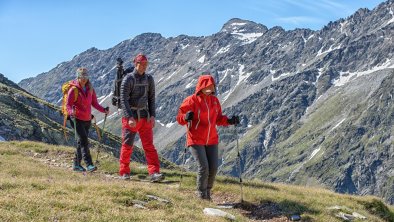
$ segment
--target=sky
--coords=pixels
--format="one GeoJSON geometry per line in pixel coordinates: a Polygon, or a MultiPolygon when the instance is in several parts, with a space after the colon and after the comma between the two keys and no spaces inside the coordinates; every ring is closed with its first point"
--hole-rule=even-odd
{"type": "Polygon", "coordinates": [[[124,40],[133,38],[140,34],[149,32],[158,33],[167,38],[183,34],[191,36],[208,36],[218,32],[226,22],[233,18],[238,18],[248,20],[265,25],[269,28],[280,26],[287,30],[298,28],[309,28],[313,30],[319,30],[331,21],[348,17],[360,8],[372,9],[385,0],[218,0],[196,0],[192,1],[184,0],[87,0],[0,0],[0,72],[9,79],[17,83],[23,79],[36,76],[55,67],[60,63],[71,60],[74,56],[92,47],[104,50],[112,47],[124,40]]]}

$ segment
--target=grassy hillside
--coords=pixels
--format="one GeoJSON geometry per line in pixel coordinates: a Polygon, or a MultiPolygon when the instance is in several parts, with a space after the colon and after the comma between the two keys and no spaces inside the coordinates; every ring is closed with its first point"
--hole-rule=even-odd
{"type": "MultiPolygon", "coordinates": [[[[239,203],[240,197],[240,187],[234,178],[219,177],[213,191],[213,202],[202,201],[196,198],[194,192],[195,174],[189,173],[183,177],[182,186],[179,186],[180,172],[167,169],[163,170],[167,176],[167,182],[158,184],[154,184],[139,180],[123,181],[116,178],[119,163],[110,154],[102,153],[100,161],[101,164],[97,172],[84,174],[72,172],[71,168],[71,160],[73,156],[73,149],[69,147],[48,145],[43,143],[26,142],[4,142],[0,144],[0,221],[226,221],[226,219],[203,215],[203,209],[207,207],[216,207],[216,204],[226,203],[239,203]],[[170,203],[150,199],[148,195],[153,195],[170,201],[170,203]],[[139,204],[143,204],[145,209],[138,208],[139,204]]],[[[380,199],[373,197],[362,197],[336,194],[330,191],[318,188],[309,188],[277,184],[271,184],[254,181],[246,181],[244,185],[244,203],[236,205],[236,208],[223,210],[236,216],[236,221],[264,221],[288,221],[286,217],[295,213],[300,213],[304,221],[342,221],[334,216],[340,212],[329,208],[335,206],[340,206],[345,213],[357,212],[367,217],[367,221],[394,221],[393,207],[388,207],[382,203],[380,199]]],[[[133,178],[144,178],[147,174],[145,166],[133,164],[132,169],[133,178]]]]}

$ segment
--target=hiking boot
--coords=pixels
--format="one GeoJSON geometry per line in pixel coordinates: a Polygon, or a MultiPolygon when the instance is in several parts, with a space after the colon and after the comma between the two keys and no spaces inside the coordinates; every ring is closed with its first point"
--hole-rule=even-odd
{"type": "Polygon", "coordinates": [[[130,180],[130,174],[126,173],[122,175],[119,177],[119,178],[123,180],[130,180]]]}
{"type": "Polygon", "coordinates": [[[73,171],[80,172],[84,172],[87,170],[85,168],[80,165],[74,165],[73,167],[73,171]]]}
{"type": "Polygon", "coordinates": [[[91,164],[87,166],[87,171],[92,172],[98,169],[97,168],[97,167],[92,164],[91,164]]]}
{"type": "Polygon", "coordinates": [[[153,182],[159,182],[163,180],[164,180],[165,176],[163,174],[159,173],[154,173],[150,175],[150,181],[153,182]]]}
{"type": "Polygon", "coordinates": [[[211,201],[210,191],[202,192],[204,191],[197,191],[195,192],[198,198],[202,200],[204,200],[211,201]]]}
{"type": "Polygon", "coordinates": [[[211,191],[212,190],[208,189],[206,195],[206,199],[210,201],[212,200],[211,197],[211,191]]]}

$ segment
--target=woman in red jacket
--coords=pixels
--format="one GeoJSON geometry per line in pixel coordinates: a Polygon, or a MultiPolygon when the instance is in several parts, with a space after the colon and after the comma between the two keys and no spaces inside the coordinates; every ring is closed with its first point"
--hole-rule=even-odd
{"type": "Polygon", "coordinates": [[[180,125],[187,125],[187,146],[191,148],[191,153],[198,163],[197,190],[200,198],[210,200],[211,198],[211,190],[213,186],[218,167],[218,136],[216,126],[218,125],[225,126],[239,124],[239,116],[234,116],[229,119],[228,117],[222,114],[221,106],[218,98],[214,95],[215,91],[215,83],[213,77],[210,75],[203,75],[199,77],[195,92],[193,95],[187,97],[183,102],[178,110],[177,121],[180,125]]]}

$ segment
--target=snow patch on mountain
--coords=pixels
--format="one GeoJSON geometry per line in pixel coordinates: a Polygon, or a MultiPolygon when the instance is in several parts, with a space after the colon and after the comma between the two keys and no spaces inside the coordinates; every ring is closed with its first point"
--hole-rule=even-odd
{"type": "Polygon", "coordinates": [[[171,123],[167,123],[165,126],[166,128],[170,128],[176,123],[174,122],[169,122],[171,123]]]}
{"type": "Polygon", "coordinates": [[[213,56],[216,56],[220,54],[222,54],[228,52],[231,46],[229,44],[228,46],[220,48],[216,54],[213,56]]]}
{"type": "Polygon", "coordinates": [[[332,128],[332,130],[333,130],[340,126],[346,119],[345,117],[344,119],[343,119],[332,128]]]}
{"type": "Polygon", "coordinates": [[[390,13],[392,17],[391,20],[388,21],[386,25],[386,26],[392,23],[394,23],[394,13],[391,7],[389,10],[389,14],[390,13]]]}
{"type": "Polygon", "coordinates": [[[103,96],[102,96],[96,99],[100,102],[98,103],[101,104],[108,98],[113,95],[113,93],[112,91],[109,95],[103,96]]]}
{"type": "Polygon", "coordinates": [[[180,45],[182,49],[183,50],[189,46],[189,44],[184,45],[182,44],[180,45]]]}
{"type": "Polygon", "coordinates": [[[321,48],[320,49],[317,54],[316,56],[318,57],[324,54],[326,54],[332,51],[337,50],[341,48],[341,44],[339,44],[339,45],[335,47],[332,45],[331,45],[329,49],[325,51],[322,51],[323,47],[321,48]]]}
{"type": "Polygon", "coordinates": [[[289,72],[285,72],[287,73],[282,73],[282,74],[276,77],[273,76],[275,75],[272,75],[272,82],[276,81],[284,77],[286,77],[290,75],[292,73],[289,72]]]}
{"type": "Polygon", "coordinates": [[[357,72],[348,72],[350,71],[344,72],[340,72],[340,77],[336,79],[334,79],[332,83],[333,83],[334,86],[342,86],[344,85],[353,79],[361,76],[373,73],[377,71],[389,68],[394,68],[394,64],[392,59],[387,59],[384,63],[373,68],[369,70],[357,72]]]}
{"type": "Polygon", "coordinates": [[[314,150],[313,151],[310,156],[308,160],[308,161],[312,159],[321,149],[321,147],[318,148],[314,150]]]}
{"type": "Polygon", "coordinates": [[[248,30],[243,28],[247,25],[248,25],[248,23],[242,22],[235,22],[231,24],[230,23],[229,27],[224,30],[229,32],[236,38],[242,41],[243,42],[242,45],[249,44],[253,42],[258,38],[264,34],[265,33],[259,32],[253,32],[253,33],[246,31],[248,30]]]}
{"type": "Polygon", "coordinates": [[[244,45],[249,44],[255,41],[255,40],[263,35],[263,33],[248,33],[232,32],[234,33],[230,33],[236,36],[236,38],[242,41],[244,45]]]}
{"type": "Polygon", "coordinates": [[[316,82],[312,83],[316,86],[317,83],[320,77],[322,76],[323,72],[323,68],[319,68],[318,70],[318,74],[316,78],[316,82]]]}
{"type": "Polygon", "coordinates": [[[205,59],[205,55],[204,55],[198,59],[198,62],[203,63],[204,63],[205,59]]]}
{"type": "MultiPolygon", "coordinates": [[[[235,91],[238,86],[242,84],[242,82],[249,77],[252,73],[252,72],[247,73],[244,71],[245,65],[241,64],[239,64],[239,68],[238,70],[239,74],[238,76],[238,80],[235,86],[233,87],[232,88],[223,99],[223,103],[228,99],[231,94],[235,91]]],[[[227,73],[226,74],[227,76],[227,73]]]]}

